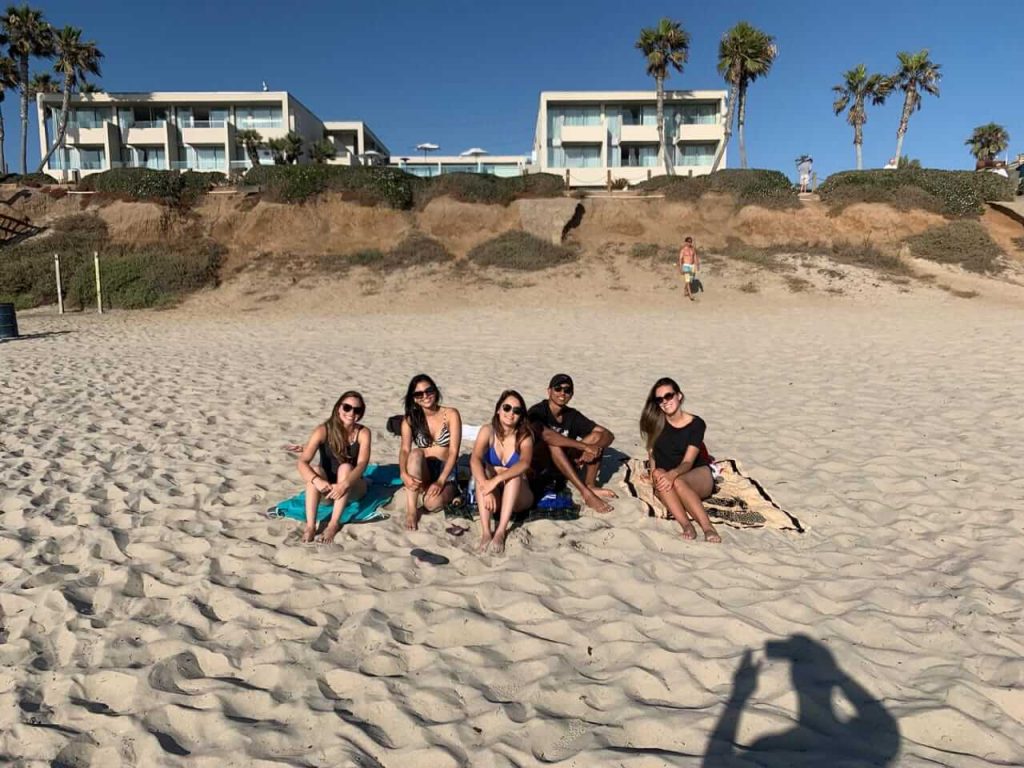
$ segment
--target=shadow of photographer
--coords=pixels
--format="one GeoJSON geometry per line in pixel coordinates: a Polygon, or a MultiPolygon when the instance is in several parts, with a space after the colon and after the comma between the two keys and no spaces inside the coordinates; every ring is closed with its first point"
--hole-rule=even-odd
{"type": "Polygon", "coordinates": [[[767,658],[788,660],[791,665],[791,678],[798,700],[796,725],[787,731],[760,737],[750,745],[742,746],[736,743],[741,712],[755,691],[762,663],[754,663],[751,651],[746,650],[734,676],[732,693],[712,735],[702,764],[704,768],[748,768],[752,766],[784,767],[828,765],[832,768],[844,766],[893,766],[899,752],[900,738],[897,721],[877,699],[839,668],[830,650],[821,643],[803,635],[794,635],[785,640],[766,642],[765,650],[767,658]],[[856,712],[850,719],[840,719],[834,708],[833,690],[841,692],[856,712]]]}

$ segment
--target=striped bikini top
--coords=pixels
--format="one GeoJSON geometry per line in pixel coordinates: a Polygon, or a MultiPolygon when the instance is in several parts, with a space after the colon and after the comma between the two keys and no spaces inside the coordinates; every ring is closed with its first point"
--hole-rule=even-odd
{"type": "Polygon", "coordinates": [[[419,448],[427,448],[435,445],[441,447],[449,447],[451,440],[446,408],[443,412],[444,421],[441,429],[436,439],[431,436],[428,431],[418,432],[414,435],[414,444],[419,448]]]}

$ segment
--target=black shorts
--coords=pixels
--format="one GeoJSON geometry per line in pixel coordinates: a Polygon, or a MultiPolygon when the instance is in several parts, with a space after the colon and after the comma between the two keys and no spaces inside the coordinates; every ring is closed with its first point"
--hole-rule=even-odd
{"type": "MultiPolygon", "coordinates": [[[[445,462],[435,457],[426,457],[425,462],[426,471],[430,476],[430,482],[435,482],[444,469],[445,462]]],[[[448,484],[455,485],[457,481],[455,470],[449,476],[446,482],[448,484]]]]}

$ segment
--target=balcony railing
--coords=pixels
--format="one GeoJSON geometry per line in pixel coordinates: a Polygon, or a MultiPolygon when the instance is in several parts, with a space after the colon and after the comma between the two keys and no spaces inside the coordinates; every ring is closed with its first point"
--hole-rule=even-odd
{"type": "Polygon", "coordinates": [[[65,163],[60,159],[52,156],[47,166],[52,170],[103,170],[105,166],[104,161],[100,160],[89,160],[65,163]]]}
{"type": "Polygon", "coordinates": [[[179,126],[183,128],[222,128],[226,126],[227,122],[225,119],[214,119],[212,120],[194,120],[179,122],[179,126]]]}
{"type": "Polygon", "coordinates": [[[214,171],[225,172],[228,164],[224,161],[197,159],[198,160],[175,161],[171,163],[171,168],[175,170],[214,171]]]}
{"type": "Polygon", "coordinates": [[[159,159],[151,160],[116,161],[111,163],[111,168],[146,168],[156,170],[167,170],[167,161],[159,159]]]}
{"type": "Polygon", "coordinates": [[[88,120],[80,120],[78,121],[69,119],[67,125],[68,130],[85,129],[91,129],[102,128],[106,121],[88,120]]]}
{"type": "Polygon", "coordinates": [[[152,128],[161,128],[167,125],[167,121],[165,120],[143,121],[136,121],[127,123],[124,127],[128,129],[135,128],[145,129],[152,128]]]}
{"type": "Polygon", "coordinates": [[[237,127],[241,129],[280,128],[283,127],[283,120],[279,118],[275,119],[249,118],[243,118],[237,119],[237,127]]]}

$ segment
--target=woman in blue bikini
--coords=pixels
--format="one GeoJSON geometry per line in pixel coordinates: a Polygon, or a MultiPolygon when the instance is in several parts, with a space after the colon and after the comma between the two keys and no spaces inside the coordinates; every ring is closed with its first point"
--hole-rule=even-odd
{"type": "Polygon", "coordinates": [[[340,517],[347,503],[362,496],[366,490],[366,483],[362,476],[369,462],[371,443],[371,431],[359,423],[365,412],[365,402],[357,391],[346,391],[336,402],[328,419],[316,428],[301,451],[297,464],[299,473],[305,483],[306,521],[302,542],[313,542],[316,528],[316,511],[322,497],[333,501],[333,509],[329,522],[318,540],[327,543],[332,543],[340,527],[340,517]],[[311,462],[319,453],[319,466],[314,466],[311,462]]]}
{"type": "Polygon", "coordinates": [[[505,390],[498,399],[491,422],[480,428],[471,457],[471,468],[476,488],[476,496],[481,522],[481,539],[479,551],[492,550],[498,554],[503,553],[507,528],[514,513],[529,509],[534,500],[525,476],[529,469],[533,452],[533,435],[527,418],[525,401],[519,393],[513,390],[505,390]],[[491,519],[495,512],[499,512],[498,524],[492,536],[491,519]]]}
{"type": "Polygon", "coordinates": [[[431,377],[420,373],[410,381],[405,398],[405,415],[401,424],[401,446],[399,456],[399,469],[406,492],[407,506],[406,529],[417,530],[421,509],[436,511],[451,501],[457,493],[456,466],[461,445],[462,424],[459,411],[453,408],[441,406],[441,392],[431,377]],[[419,504],[422,493],[422,508],[419,504]]]}

